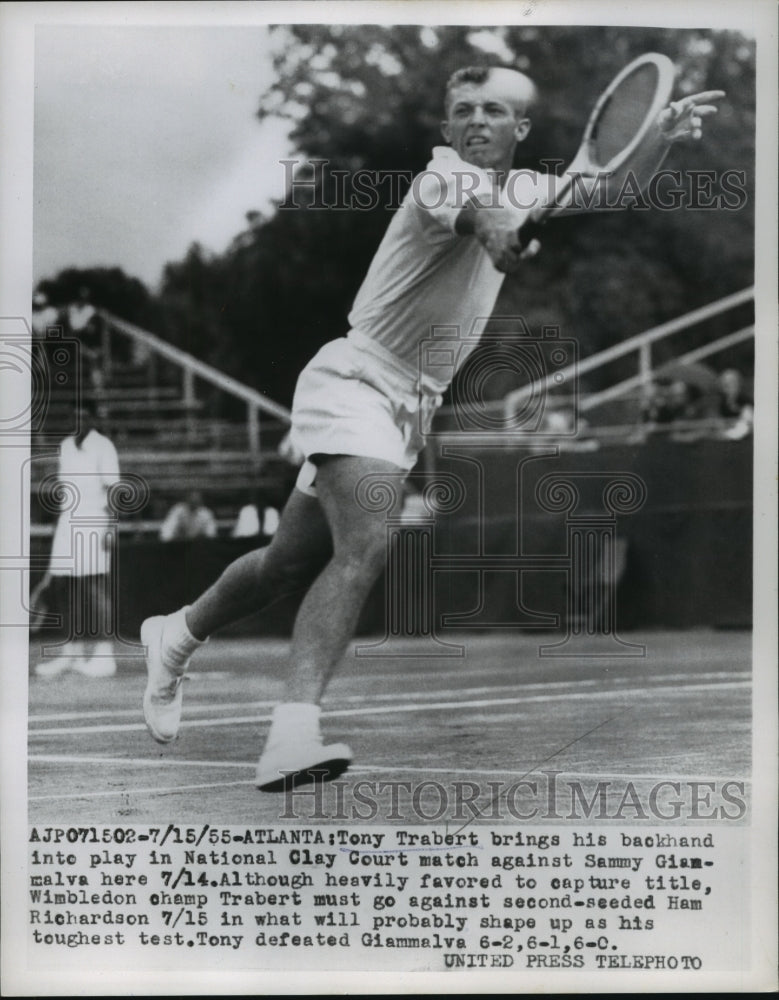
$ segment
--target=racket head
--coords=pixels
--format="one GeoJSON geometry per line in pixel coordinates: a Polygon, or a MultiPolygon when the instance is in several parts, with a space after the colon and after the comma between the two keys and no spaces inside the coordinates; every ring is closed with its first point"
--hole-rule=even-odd
{"type": "Polygon", "coordinates": [[[553,199],[533,209],[528,221],[519,229],[519,244],[524,247],[541,232],[539,228],[548,217],[558,216],[566,212],[575,175],[614,177],[618,180],[633,167],[659,164],[665,154],[665,147],[658,143],[659,129],[656,120],[670,100],[676,76],[675,66],[669,58],[659,53],[645,53],[632,61],[619,72],[599,97],[588,120],[579,150],[567,169],[553,199]]]}
{"type": "Polygon", "coordinates": [[[652,138],[657,117],[670,101],[675,78],[675,66],[668,57],[657,53],[647,53],[630,62],[611,82],[599,98],[589,118],[580,148],[569,169],[586,174],[612,174],[640,153],[640,148],[648,137],[652,138]]]}

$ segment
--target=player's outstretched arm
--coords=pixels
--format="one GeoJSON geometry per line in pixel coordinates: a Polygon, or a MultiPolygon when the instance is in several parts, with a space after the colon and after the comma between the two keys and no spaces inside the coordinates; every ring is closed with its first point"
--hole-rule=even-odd
{"type": "MultiPolygon", "coordinates": [[[[671,103],[657,117],[655,130],[639,156],[626,164],[638,189],[643,191],[662,164],[665,156],[673,143],[680,140],[701,140],[704,120],[718,112],[715,102],[725,97],[725,91],[712,90],[697,93],[671,103]]],[[[552,215],[565,215],[606,209],[619,203],[619,194],[625,181],[624,170],[617,171],[616,175],[598,174],[589,176],[570,168],[563,175],[550,179],[555,196],[549,200],[557,207],[552,211],[552,215]]]]}

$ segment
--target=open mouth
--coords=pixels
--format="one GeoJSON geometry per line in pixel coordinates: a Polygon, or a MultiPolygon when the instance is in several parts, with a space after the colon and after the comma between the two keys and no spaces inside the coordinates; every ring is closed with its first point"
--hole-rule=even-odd
{"type": "Polygon", "coordinates": [[[487,145],[489,142],[488,138],[484,136],[479,135],[470,137],[466,142],[466,146],[469,147],[487,145]]]}

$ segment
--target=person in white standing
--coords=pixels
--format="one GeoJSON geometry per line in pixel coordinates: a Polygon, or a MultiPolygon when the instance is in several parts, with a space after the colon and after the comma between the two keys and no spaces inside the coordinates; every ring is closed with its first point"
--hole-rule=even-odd
{"type": "Polygon", "coordinates": [[[61,593],[68,585],[71,591],[69,632],[70,637],[57,657],[43,657],[36,667],[36,675],[49,679],[69,670],[91,677],[108,677],[117,672],[113,643],[108,634],[111,609],[108,576],[111,570],[110,547],[115,519],[110,509],[109,492],[120,479],[118,455],[112,442],[97,430],[94,404],[85,400],[77,410],[77,433],[65,438],[60,445],[58,471],[58,492],[66,505],[59,516],[54,535],[49,567],[38,591],[56,582],[61,593]]]}

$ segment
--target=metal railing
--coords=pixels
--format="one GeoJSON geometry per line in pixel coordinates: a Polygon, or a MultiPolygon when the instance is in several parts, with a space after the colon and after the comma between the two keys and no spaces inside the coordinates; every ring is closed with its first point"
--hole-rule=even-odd
{"type": "MultiPolygon", "coordinates": [[[[582,402],[580,408],[583,412],[592,409],[603,403],[619,397],[636,388],[648,385],[652,378],[653,370],[649,351],[652,346],[648,343],[641,348],[642,358],[639,374],[615,384],[607,389],[588,395],[582,402]]],[[[674,359],[673,364],[691,364],[697,362],[754,337],[754,326],[750,325],[732,333],[721,337],[711,343],[679,355],[674,359]]],[[[664,366],[656,370],[661,373],[664,366]]]]}
{"type": "Polygon", "coordinates": [[[155,356],[161,357],[177,366],[181,372],[183,402],[193,410],[196,405],[195,378],[203,380],[246,404],[246,428],[249,451],[253,458],[259,458],[261,450],[260,412],[269,415],[289,426],[291,416],[290,411],[257,391],[145,330],[104,310],[100,310],[99,314],[103,321],[103,354],[107,375],[111,370],[111,352],[110,333],[118,333],[143,346],[155,356]]]}
{"type": "MultiPolygon", "coordinates": [[[[593,393],[581,401],[580,410],[586,411],[608,400],[623,395],[638,386],[649,385],[653,374],[652,345],[672,335],[752,300],[754,296],[754,287],[748,287],[632,337],[625,341],[545,377],[540,384],[525,386],[508,394],[501,403],[507,416],[515,412],[519,406],[534,394],[554,388],[559,381],[567,385],[567,380],[591,372],[617,359],[635,352],[638,356],[638,374],[597,393],[593,393]]],[[[674,360],[680,363],[691,363],[748,339],[754,332],[754,328],[749,326],[696,350],[680,356],[674,360]]]]}
{"type": "MultiPolygon", "coordinates": [[[[749,287],[691,311],[681,316],[652,328],[592,356],[548,375],[540,381],[516,390],[491,404],[508,418],[532,395],[552,389],[632,353],[637,354],[638,370],[636,375],[581,399],[579,410],[584,412],[650,383],[653,375],[652,345],[690,327],[749,302],[754,297],[754,287],[749,287]]],[[[249,450],[252,457],[258,458],[261,451],[260,412],[269,415],[289,426],[291,416],[289,410],[260,393],[156,336],[104,310],[99,311],[104,323],[103,360],[109,373],[111,365],[110,333],[118,333],[141,345],[151,353],[173,363],[181,372],[183,402],[194,410],[196,403],[194,384],[196,377],[246,403],[246,428],[249,450]]],[[[677,357],[674,363],[693,363],[727,348],[743,342],[754,336],[754,327],[750,325],[677,357]]]]}

